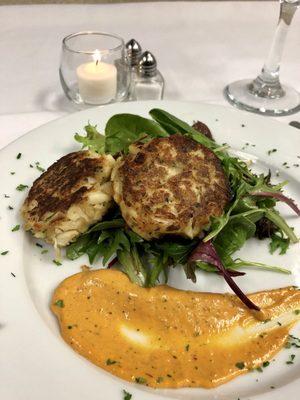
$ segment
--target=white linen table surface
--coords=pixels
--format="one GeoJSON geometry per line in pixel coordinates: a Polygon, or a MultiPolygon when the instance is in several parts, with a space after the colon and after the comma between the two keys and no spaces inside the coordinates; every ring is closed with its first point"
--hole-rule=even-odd
{"type": "MultiPolygon", "coordinates": [[[[75,107],[66,99],[61,89],[58,74],[62,38],[71,33],[83,30],[95,30],[116,33],[123,37],[126,41],[133,37],[140,42],[144,50],[148,49],[154,53],[158,61],[159,68],[166,80],[165,99],[197,101],[221,104],[227,104],[221,92],[227,83],[243,78],[255,77],[259,71],[267,54],[277,21],[279,9],[278,2],[253,1],[245,2],[209,2],[169,2],[80,5],[76,4],[60,5],[56,4],[44,5],[0,6],[0,148],[4,146],[29,130],[59,116],[76,111],[75,107]]],[[[282,64],[281,80],[300,90],[300,11],[297,11],[287,41],[282,64]]],[[[277,119],[288,122],[300,118],[299,114],[277,119]]]]}

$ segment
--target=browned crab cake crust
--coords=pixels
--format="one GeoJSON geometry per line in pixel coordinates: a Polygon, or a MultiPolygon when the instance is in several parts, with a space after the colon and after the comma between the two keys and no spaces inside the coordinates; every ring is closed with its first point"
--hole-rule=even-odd
{"type": "Polygon", "coordinates": [[[175,234],[190,238],[196,237],[209,222],[211,216],[221,216],[230,194],[228,183],[220,162],[213,152],[204,146],[185,136],[176,134],[166,138],[156,138],[145,144],[140,144],[131,148],[129,155],[117,160],[112,173],[114,199],[120,207],[123,217],[131,229],[147,240],[160,237],[167,234],[175,234]]]}
{"type": "Polygon", "coordinates": [[[68,154],[57,161],[34,182],[24,203],[21,212],[25,222],[24,226],[26,230],[31,230],[33,235],[59,247],[65,246],[72,241],[80,234],[86,231],[90,225],[100,220],[107,211],[113,202],[110,178],[114,160],[111,155],[102,155],[89,151],[79,151],[68,154]]]}

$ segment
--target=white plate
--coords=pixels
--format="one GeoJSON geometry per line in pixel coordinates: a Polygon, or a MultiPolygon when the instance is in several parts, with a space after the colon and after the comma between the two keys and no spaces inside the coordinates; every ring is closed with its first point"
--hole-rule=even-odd
{"type": "MultiPolygon", "coordinates": [[[[73,139],[74,132],[83,132],[83,126],[89,121],[102,131],[109,116],[121,112],[130,112],[146,116],[151,107],[160,107],[189,122],[198,119],[207,123],[219,143],[227,142],[238,151],[248,142],[257,146],[248,146],[246,151],[257,157],[256,168],[280,172],[280,180],[288,179],[290,183],[285,191],[300,204],[299,168],[293,167],[286,169],[281,165],[285,162],[292,166],[300,161],[300,131],[270,119],[257,116],[218,106],[178,102],[142,102],[117,104],[76,113],[43,126],[27,134],[0,152],[1,187],[0,192],[0,252],[9,250],[8,254],[0,257],[0,399],[7,400],[100,400],[122,400],[122,388],[133,394],[133,400],[183,399],[188,400],[219,399],[223,400],[250,399],[281,399],[285,396],[295,399],[300,387],[300,351],[296,357],[294,365],[285,365],[291,352],[284,349],[263,373],[256,372],[247,374],[213,390],[196,389],[156,390],[123,381],[98,368],[74,352],[60,337],[56,321],[49,309],[51,293],[58,283],[68,276],[79,271],[79,267],[86,261],[83,257],[75,262],[65,261],[59,268],[51,260],[55,257],[49,248],[49,254],[41,255],[41,249],[34,244],[38,241],[22,231],[10,232],[14,226],[21,223],[18,211],[27,191],[20,192],[15,189],[19,183],[30,185],[39,174],[37,168],[30,168],[29,164],[39,161],[42,166],[47,167],[61,156],[80,147],[73,139]],[[267,150],[277,148],[277,152],[267,156],[267,150]],[[17,153],[22,153],[22,157],[16,160],[17,153]],[[8,210],[10,204],[15,210],[8,210]]],[[[237,279],[240,286],[247,292],[291,285],[300,285],[300,253],[299,244],[292,246],[285,256],[269,255],[266,241],[250,240],[242,251],[245,258],[284,266],[292,270],[293,274],[289,276],[270,272],[261,272],[249,269],[246,276],[237,279]]],[[[175,269],[170,279],[170,284],[186,289],[218,291],[229,291],[221,277],[200,272],[196,286],[185,279],[181,271],[175,269]]],[[[287,207],[281,206],[282,213],[300,234],[300,222],[287,207]]]]}

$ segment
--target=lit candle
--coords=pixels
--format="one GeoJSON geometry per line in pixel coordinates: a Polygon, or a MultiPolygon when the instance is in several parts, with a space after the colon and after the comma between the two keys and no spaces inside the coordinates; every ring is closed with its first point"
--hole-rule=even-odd
{"type": "Polygon", "coordinates": [[[93,104],[104,104],[109,102],[115,98],[117,89],[117,68],[112,64],[101,62],[101,55],[98,49],[93,55],[93,62],[85,63],[78,66],[76,71],[77,73],[79,92],[82,98],[86,103],[93,104]]]}

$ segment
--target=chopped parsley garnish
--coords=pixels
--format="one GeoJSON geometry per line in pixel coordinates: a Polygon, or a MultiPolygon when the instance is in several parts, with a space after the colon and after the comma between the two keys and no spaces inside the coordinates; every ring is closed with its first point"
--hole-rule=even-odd
{"type": "Polygon", "coordinates": [[[5,199],[6,198],[10,198],[10,196],[6,194],[4,194],[5,199]]]}
{"type": "Polygon", "coordinates": [[[185,347],[185,350],[188,351],[189,351],[190,345],[188,343],[185,347]]]}
{"type": "Polygon", "coordinates": [[[288,340],[285,345],[286,350],[287,349],[290,349],[291,347],[300,348],[300,338],[298,338],[292,335],[289,335],[288,340]]]}
{"type": "Polygon", "coordinates": [[[123,400],[130,400],[132,398],[132,394],[131,394],[125,390],[123,388],[123,400]]]}
{"type": "Polygon", "coordinates": [[[30,166],[28,167],[33,168],[33,165],[31,164],[28,165],[30,166]]]}
{"type": "Polygon", "coordinates": [[[38,171],[39,170],[41,172],[45,172],[45,169],[41,167],[39,162],[35,162],[35,165],[38,171]]]}
{"type": "Polygon", "coordinates": [[[136,377],[135,380],[136,383],[141,384],[146,384],[147,382],[147,380],[143,377],[136,377]]]}
{"type": "Polygon", "coordinates": [[[61,266],[63,264],[59,261],[54,259],[53,260],[52,259],[53,263],[57,265],[57,266],[61,266]]]}
{"type": "Polygon", "coordinates": [[[41,251],[41,254],[45,254],[49,252],[47,251],[49,250],[45,249],[41,251]]]}
{"type": "Polygon", "coordinates": [[[269,361],[265,361],[264,363],[263,361],[263,367],[265,368],[269,366],[270,364],[270,362],[269,361]]]}
{"type": "Polygon", "coordinates": [[[277,149],[273,148],[275,149],[268,150],[267,154],[270,155],[273,153],[277,152],[277,149]]]}
{"type": "Polygon", "coordinates": [[[14,208],[13,207],[9,205],[8,208],[9,210],[13,210],[14,208]]]}
{"type": "Polygon", "coordinates": [[[300,314],[300,310],[298,309],[294,311],[294,314],[299,315],[300,314]]]}
{"type": "Polygon", "coordinates": [[[38,243],[36,243],[36,246],[42,248],[44,246],[42,244],[38,243]]]}
{"type": "Polygon", "coordinates": [[[245,366],[244,362],[238,362],[234,365],[239,369],[244,369],[245,367],[245,366]]]}
{"type": "Polygon", "coordinates": [[[291,353],[290,358],[287,362],[286,360],[286,364],[289,364],[287,365],[292,364],[294,363],[295,355],[296,354],[292,354],[291,353]]]}
{"type": "Polygon", "coordinates": [[[12,171],[11,170],[10,174],[13,175],[16,173],[12,171]]]}
{"type": "Polygon", "coordinates": [[[22,155],[22,153],[18,153],[16,157],[16,159],[20,159],[22,155]]]}
{"type": "Polygon", "coordinates": [[[12,272],[11,273],[11,274],[15,279],[16,275],[12,272]]]}
{"type": "Polygon", "coordinates": [[[109,358],[106,360],[106,365],[112,365],[117,363],[118,362],[109,358]]]}
{"type": "Polygon", "coordinates": [[[20,184],[16,187],[16,190],[20,191],[24,191],[27,187],[28,189],[28,185],[20,184]]]}
{"type": "Polygon", "coordinates": [[[275,389],[275,386],[270,386],[270,389],[275,389]]]}
{"type": "Polygon", "coordinates": [[[263,369],[261,367],[257,367],[256,370],[257,371],[261,373],[263,372],[263,369]]]}
{"type": "Polygon", "coordinates": [[[64,306],[64,301],[61,299],[57,300],[54,304],[55,305],[58,307],[63,308],[64,306]]]}
{"type": "Polygon", "coordinates": [[[6,251],[4,251],[0,253],[2,256],[6,255],[10,252],[8,250],[6,251]]]}
{"type": "Polygon", "coordinates": [[[18,231],[20,229],[20,225],[19,224],[17,225],[14,227],[13,227],[11,231],[14,232],[18,231]]]}

